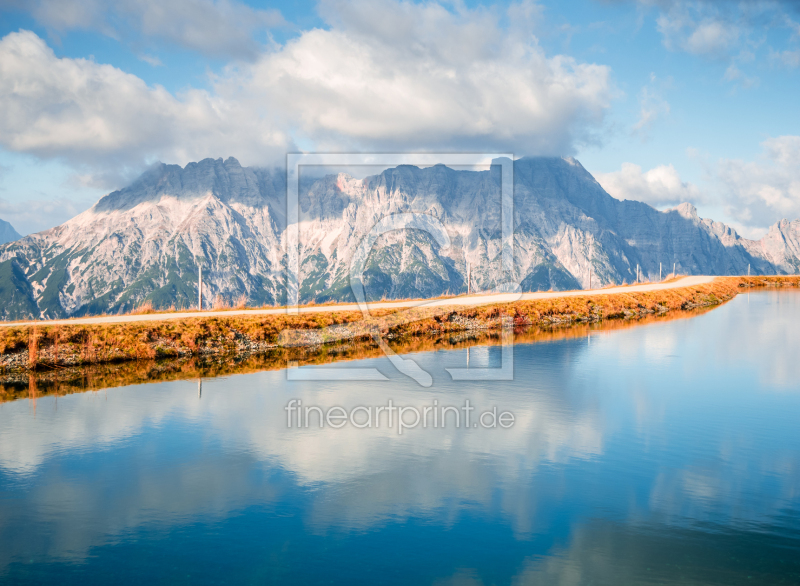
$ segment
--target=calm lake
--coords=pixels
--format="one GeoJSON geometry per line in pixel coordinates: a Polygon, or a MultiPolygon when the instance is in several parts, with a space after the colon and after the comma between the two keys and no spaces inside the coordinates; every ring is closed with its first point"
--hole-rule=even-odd
{"type": "Polygon", "coordinates": [[[453,381],[445,368],[472,368],[500,367],[499,345],[409,355],[434,378],[428,389],[396,371],[385,357],[339,364],[326,368],[378,367],[388,381],[288,381],[285,369],[197,381],[164,382],[0,404],[0,584],[546,584],[571,585],[682,584],[800,584],[800,291],[747,293],[704,315],[573,338],[513,346],[513,381],[453,381]],[[468,399],[477,416],[492,408],[515,416],[510,428],[455,425],[455,413],[447,414],[446,427],[357,427],[348,421],[342,428],[287,426],[287,406],[292,399],[323,409],[386,406],[463,406],[468,399]]]}

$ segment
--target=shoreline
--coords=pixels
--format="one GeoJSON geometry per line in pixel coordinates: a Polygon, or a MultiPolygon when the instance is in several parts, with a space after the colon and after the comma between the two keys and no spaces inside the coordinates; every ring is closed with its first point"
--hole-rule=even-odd
{"type": "MultiPolygon", "coordinates": [[[[298,366],[319,365],[384,357],[383,349],[373,340],[369,338],[307,347],[282,347],[259,353],[200,355],[158,359],[89,364],[65,368],[10,372],[0,375],[0,404],[20,399],[33,399],[94,391],[130,385],[172,381],[187,381],[200,383],[204,380],[227,376],[267,371],[285,370],[289,361],[296,362],[298,366]]],[[[613,332],[684,319],[690,319],[713,310],[713,306],[656,314],[648,314],[635,319],[543,326],[518,326],[513,329],[514,344],[547,343],[579,338],[583,339],[613,332]]],[[[396,354],[438,351],[449,351],[484,346],[495,346],[503,343],[503,331],[499,328],[399,337],[386,341],[396,354]]]]}
{"type": "Polygon", "coordinates": [[[255,310],[203,317],[172,318],[153,321],[153,317],[117,323],[63,323],[9,324],[0,329],[0,380],[15,375],[53,371],[100,364],[114,364],[135,361],[221,357],[231,360],[293,348],[312,348],[336,343],[368,340],[377,335],[388,341],[414,337],[497,331],[504,325],[545,328],[619,320],[633,322],[649,316],[684,310],[721,305],[746,289],[775,287],[800,287],[800,276],[760,276],[756,277],[716,277],[709,281],[682,286],[674,281],[662,288],[641,286],[593,291],[575,291],[543,295],[527,294],[531,298],[514,301],[470,305],[443,298],[422,307],[402,307],[406,302],[394,302],[394,308],[377,308],[368,320],[350,305],[310,307],[302,313],[286,314],[285,310],[268,314],[255,310]]]}

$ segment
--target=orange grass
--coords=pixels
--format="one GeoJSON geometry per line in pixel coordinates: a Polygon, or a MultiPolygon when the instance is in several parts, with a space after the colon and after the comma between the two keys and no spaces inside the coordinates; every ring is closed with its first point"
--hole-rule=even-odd
{"type": "MultiPolygon", "coordinates": [[[[0,370],[17,370],[207,354],[212,353],[260,352],[279,345],[292,345],[292,337],[281,339],[281,332],[293,330],[316,330],[324,333],[329,326],[348,324],[349,337],[366,337],[376,328],[384,335],[403,336],[466,330],[463,318],[480,327],[491,328],[500,326],[502,316],[511,318],[516,325],[544,325],[594,322],[602,320],[640,318],[645,315],[721,304],[748,287],[781,286],[800,287],[800,277],[719,277],[709,284],[647,292],[586,295],[471,307],[459,306],[405,309],[377,309],[367,321],[359,311],[346,311],[283,315],[240,315],[186,318],[159,322],[138,322],[111,324],[47,326],[45,321],[34,326],[11,326],[0,329],[0,370]]],[[[336,340],[336,335],[320,341],[336,340]]]]}
{"type": "MultiPolygon", "coordinates": [[[[31,397],[31,388],[41,396],[63,395],[156,381],[177,380],[189,380],[285,368],[288,360],[304,364],[319,364],[378,357],[384,352],[370,339],[305,348],[276,348],[257,354],[235,357],[229,355],[205,356],[191,356],[168,360],[143,360],[114,363],[100,363],[71,368],[39,369],[35,373],[13,372],[0,375],[0,403],[31,397]]],[[[668,320],[689,318],[711,308],[699,308],[658,316],[650,315],[638,320],[610,320],[606,322],[581,324],[558,328],[532,326],[514,329],[514,343],[519,344],[578,338],[668,320]]],[[[501,343],[501,334],[497,329],[421,336],[407,336],[387,342],[396,353],[413,353],[445,349],[455,349],[478,345],[495,345],[501,343]]]]}

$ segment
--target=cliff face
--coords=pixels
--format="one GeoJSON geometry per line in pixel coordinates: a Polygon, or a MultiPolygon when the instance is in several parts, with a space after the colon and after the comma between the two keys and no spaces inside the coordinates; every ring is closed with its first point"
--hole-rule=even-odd
{"type": "MultiPolygon", "coordinates": [[[[198,263],[202,261],[207,300],[219,295],[230,301],[245,295],[249,304],[285,303],[286,187],[283,171],[241,167],[236,159],[208,159],[182,167],[162,164],[151,169],[130,186],[108,195],[87,211],[59,227],[0,246],[0,317],[8,319],[63,316],[129,310],[148,299],[160,307],[189,307],[196,302],[198,263]]],[[[753,274],[795,273],[800,269],[800,222],[781,221],[760,241],[746,240],[726,225],[701,218],[689,203],[662,213],[643,203],[613,200],[577,161],[567,158],[526,158],[514,162],[514,278],[527,290],[588,287],[590,267],[594,286],[634,280],[637,263],[645,276],[657,279],[661,262],[666,275],[676,262],[679,272],[693,274],[743,274],[751,264],[753,274]]],[[[473,289],[491,288],[504,279],[501,270],[500,171],[461,171],[438,165],[426,169],[403,165],[360,180],[342,174],[302,180],[300,198],[300,301],[350,300],[349,265],[357,246],[378,220],[391,213],[414,212],[432,215],[445,225],[451,246],[443,250],[428,234],[414,229],[388,233],[377,241],[367,263],[364,280],[369,298],[427,297],[466,291],[466,262],[472,266],[473,289]]]]}

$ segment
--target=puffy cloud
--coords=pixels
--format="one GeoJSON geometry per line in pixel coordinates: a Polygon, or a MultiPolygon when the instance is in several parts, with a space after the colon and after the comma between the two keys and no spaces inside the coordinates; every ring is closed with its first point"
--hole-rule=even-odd
{"type": "Polygon", "coordinates": [[[238,58],[254,58],[260,49],[253,36],[260,31],[283,24],[283,18],[277,10],[258,10],[239,2],[228,0],[118,0],[114,2],[99,0],[34,0],[19,5],[31,13],[38,22],[51,29],[61,31],[75,29],[96,30],[115,39],[133,35],[172,43],[207,55],[238,58]]]}
{"type": "Polygon", "coordinates": [[[643,172],[641,167],[632,163],[623,163],[620,171],[608,173],[595,173],[596,179],[609,194],[620,200],[624,199],[641,201],[656,207],[671,206],[687,201],[695,203],[703,200],[703,196],[695,185],[682,181],[676,169],[671,165],[661,165],[647,171],[643,172]]]}
{"type": "Polygon", "coordinates": [[[176,97],[160,86],[150,87],[143,80],[111,66],[84,59],[58,58],[42,39],[31,32],[23,31],[6,35],[0,43],[0,144],[8,150],[33,154],[43,158],[60,158],[78,167],[108,171],[139,165],[144,161],[160,158],[173,162],[186,162],[218,153],[240,153],[251,160],[271,160],[285,153],[292,142],[267,119],[201,90],[189,90],[176,97]]]}
{"type": "Polygon", "coordinates": [[[754,236],[784,217],[790,220],[800,218],[800,136],[781,136],[763,141],[763,153],[754,161],[723,159],[708,168],[711,182],[710,195],[703,193],[693,184],[682,181],[673,165],[662,165],[644,172],[640,166],[625,162],[619,171],[594,174],[597,180],[609,194],[616,198],[642,201],[657,207],[672,206],[685,201],[723,205],[730,223],[742,233],[754,236]]]}
{"type": "MultiPolygon", "coordinates": [[[[508,29],[501,27],[495,14],[482,9],[449,11],[437,4],[385,1],[356,4],[324,2],[321,10],[331,28],[307,31],[277,51],[268,53],[254,63],[231,69],[217,87],[221,94],[283,113],[304,137],[325,148],[461,149],[506,150],[529,154],[560,154],[573,152],[576,144],[594,141],[593,131],[601,125],[614,93],[607,66],[580,63],[562,55],[547,58],[525,23],[517,21],[508,29]]],[[[535,19],[537,11],[516,10],[517,17],[529,13],[535,19]]]]}
{"type": "Polygon", "coordinates": [[[718,171],[718,179],[723,189],[727,213],[745,225],[763,228],[782,218],[791,219],[800,218],[800,136],[782,136],[768,139],[762,143],[764,151],[757,160],[748,162],[728,159],[720,161],[718,171]]]}
{"type": "Polygon", "coordinates": [[[211,91],[191,89],[175,95],[114,67],[85,59],[60,58],[33,32],[11,33],[0,41],[0,145],[8,150],[69,161],[82,174],[102,172],[112,178],[154,159],[180,163],[212,156],[236,155],[245,165],[280,161],[297,139],[318,149],[474,150],[509,151],[525,154],[569,154],[579,145],[594,141],[615,93],[607,66],[579,62],[566,56],[546,56],[528,29],[539,14],[532,6],[513,6],[514,24],[503,28],[495,14],[483,9],[450,11],[437,4],[417,4],[388,0],[356,6],[329,1],[320,8],[330,28],[307,30],[283,46],[265,50],[252,63],[238,61],[210,79],[211,91]]]}

